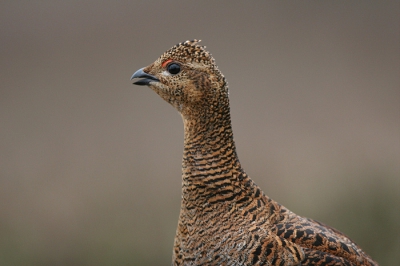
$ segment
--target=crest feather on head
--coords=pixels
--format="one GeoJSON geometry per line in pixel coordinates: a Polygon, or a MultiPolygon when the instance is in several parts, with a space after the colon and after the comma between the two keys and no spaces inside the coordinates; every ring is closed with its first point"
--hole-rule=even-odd
{"type": "Polygon", "coordinates": [[[206,46],[199,45],[200,40],[194,39],[183,42],[177,44],[170,49],[165,52],[159,59],[162,63],[167,60],[175,60],[179,61],[183,63],[201,63],[209,66],[212,68],[216,68],[215,64],[215,60],[209,52],[205,50],[206,46]]]}

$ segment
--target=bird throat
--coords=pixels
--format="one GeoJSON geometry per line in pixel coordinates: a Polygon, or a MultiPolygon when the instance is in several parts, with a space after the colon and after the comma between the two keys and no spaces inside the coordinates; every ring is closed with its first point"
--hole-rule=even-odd
{"type": "Polygon", "coordinates": [[[234,142],[229,109],[229,102],[226,96],[226,100],[221,104],[214,104],[200,115],[197,113],[191,116],[183,116],[184,128],[184,146],[182,168],[183,188],[183,199],[189,201],[192,199],[200,202],[202,197],[205,200],[216,195],[225,187],[231,187],[233,184],[238,183],[241,176],[245,175],[237,156],[234,142]]]}

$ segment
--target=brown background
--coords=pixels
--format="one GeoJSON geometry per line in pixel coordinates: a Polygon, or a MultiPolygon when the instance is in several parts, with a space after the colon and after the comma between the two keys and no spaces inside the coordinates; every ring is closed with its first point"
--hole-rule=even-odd
{"type": "Polygon", "coordinates": [[[202,39],[229,81],[233,126],[240,159],[247,172],[270,196],[298,214],[314,218],[337,228],[349,235],[382,265],[395,265],[400,259],[400,80],[399,1],[253,1],[168,1],[27,1],[3,1],[0,5],[0,76],[0,265],[169,265],[180,204],[180,172],[183,129],[180,115],[147,87],[134,87],[129,79],[134,71],[151,63],[163,52],[178,42],[196,38],[202,39]]]}

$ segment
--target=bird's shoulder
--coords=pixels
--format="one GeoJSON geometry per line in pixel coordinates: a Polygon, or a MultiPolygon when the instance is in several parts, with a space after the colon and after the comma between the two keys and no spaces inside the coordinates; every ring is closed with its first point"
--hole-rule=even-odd
{"type": "Polygon", "coordinates": [[[271,226],[271,231],[278,236],[286,240],[296,244],[302,248],[305,256],[304,265],[377,265],[368,255],[367,256],[357,244],[344,234],[338,230],[313,219],[303,217],[295,214],[281,205],[281,219],[271,226]]]}

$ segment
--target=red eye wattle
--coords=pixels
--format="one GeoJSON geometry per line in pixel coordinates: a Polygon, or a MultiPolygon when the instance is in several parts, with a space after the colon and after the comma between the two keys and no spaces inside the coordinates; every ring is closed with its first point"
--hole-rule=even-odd
{"type": "Polygon", "coordinates": [[[167,60],[162,63],[162,67],[165,68],[169,63],[173,61],[174,60],[171,59],[167,60]]]}

